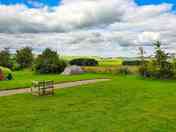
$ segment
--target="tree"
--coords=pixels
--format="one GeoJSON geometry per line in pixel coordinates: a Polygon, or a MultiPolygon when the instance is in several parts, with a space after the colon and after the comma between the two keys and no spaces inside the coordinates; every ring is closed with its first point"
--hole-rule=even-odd
{"type": "Polygon", "coordinates": [[[35,70],[40,73],[60,73],[65,69],[66,65],[66,64],[63,60],[62,61],[59,57],[57,53],[57,52],[51,50],[51,49],[48,48],[44,50],[41,55],[38,56],[35,62],[35,70]]]}
{"type": "Polygon", "coordinates": [[[165,53],[164,49],[163,51],[161,47],[162,43],[160,41],[156,41],[154,44],[155,48],[156,52],[155,50],[156,67],[158,67],[158,78],[172,78],[170,77],[174,76],[173,70],[174,72],[173,65],[168,61],[169,55],[168,53],[165,53]]]}
{"type": "Polygon", "coordinates": [[[144,58],[144,52],[145,54],[143,47],[140,47],[139,49],[140,53],[141,65],[139,68],[139,72],[142,76],[147,77],[147,74],[146,70],[147,70],[146,62],[144,58]]]}
{"type": "MultiPolygon", "coordinates": [[[[146,63],[144,63],[139,70],[140,70],[140,74],[144,76],[145,77],[153,77],[161,79],[161,78],[164,79],[173,78],[174,76],[174,67],[172,63],[170,63],[168,59],[169,59],[169,54],[164,51],[161,47],[162,43],[160,41],[156,41],[154,44],[155,49],[155,53],[154,58],[150,61],[146,63]]],[[[142,57],[141,58],[142,60],[142,57]]]]}
{"type": "Polygon", "coordinates": [[[71,66],[72,65],[83,66],[97,66],[98,65],[98,61],[94,59],[88,58],[77,58],[75,59],[74,59],[69,62],[71,66]]]}
{"type": "Polygon", "coordinates": [[[12,65],[11,55],[8,48],[6,48],[0,52],[0,66],[11,68],[12,68],[13,63],[12,65]]]}
{"type": "Polygon", "coordinates": [[[31,66],[32,66],[33,61],[33,57],[32,48],[28,47],[25,47],[19,50],[17,50],[16,59],[17,62],[20,66],[20,68],[27,68],[31,66]]]}
{"type": "Polygon", "coordinates": [[[161,65],[162,67],[162,62],[166,62],[168,58],[169,57],[167,53],[164,52],[161,48],[161,42],[160,41],[156,41],[154,44],[156,52],[155,50],[155,57],[156,61],[160,67],[161,68],[162,68],[161,65]]]}
{"type": "Polygon", "coordinates": [[[144,51],[143,47],[141,47],[139,48],[141,61],[142,66],[144,66],[145,61],[144,56],[144,51]]]}

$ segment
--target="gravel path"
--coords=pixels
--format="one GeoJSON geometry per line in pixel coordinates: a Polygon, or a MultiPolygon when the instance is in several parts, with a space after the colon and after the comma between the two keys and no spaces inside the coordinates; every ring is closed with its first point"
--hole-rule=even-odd
{"type": "MultiPolygon", "coordinates": [[[[55,89],[59,89],[68,88],[72,87],[77,86],[83,85],[96,83],[99,82],[108,81],[111,79],[93,79],[91,80],[86,80],[71,82],[56,84],[54,85],[55,89]]],[[[0,96],[6,96],[25,93],[30,93],[30,88],[26,88],[24,89],[20,89],[8,90],[0,91],[0,96]]]]}

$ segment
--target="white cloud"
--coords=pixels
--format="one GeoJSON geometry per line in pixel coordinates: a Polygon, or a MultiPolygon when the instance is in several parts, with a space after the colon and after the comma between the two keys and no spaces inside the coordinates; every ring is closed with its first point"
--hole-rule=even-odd
{"type": "Polygon", "coordinates": [[[160,40],[160,35],[157,31],[157,33],[153,32],[144,32],[141,34],[139,34],[138,38],[139,36],[139,41],[142,42],[151,42],[149,43],[156,41],[156,40],[160,40]]]}
{"type": "MultiPolygon", "coordinates": [[[[108,56],[121,55],[135,55],[137,46],[142,45],[146,45],[155,40],[160,39],[164,42],[167,49],[172,49],[172,51],[176,49],[176,38],[175,34],[176,30],[176,14],[171,13],[172,5],[168,4],[155,5],[139,6],[132,0],[63,0],[61,5],[53,8],[39,6],[40,8],[29,8],[24,5],[16,5],[10,6],[0,5],[0,47],[5,47],[7,46],[15,48],[19,48],[25,45],[33,46],[35,49],[49,47],[57,48],[59,50],[63,49],[64,53],[81,54],[88,54],[108,56]]],[[[38,1],[33,0],[28,0],[33,4],[38,1]]]]}

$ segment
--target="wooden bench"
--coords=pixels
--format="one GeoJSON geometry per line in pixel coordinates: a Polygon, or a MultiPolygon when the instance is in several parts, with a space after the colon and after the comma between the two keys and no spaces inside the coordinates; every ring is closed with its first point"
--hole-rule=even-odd
{"type": "Polygon", "coordinates": [[[31,93],[34,95],[40,96],[47,95],[54,95],[54,81],[33,81],[33,86],[31,88],[31,93]]]}

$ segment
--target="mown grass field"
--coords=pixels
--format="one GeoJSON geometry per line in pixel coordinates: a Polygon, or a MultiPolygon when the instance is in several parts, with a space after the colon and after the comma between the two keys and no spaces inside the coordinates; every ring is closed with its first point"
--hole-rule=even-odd
{"type": "Polygon", "coordinates": [[[0,97],[0,131],[3,132],[64,132],[176,132],[176,81],[147,80],[134,76],[110,76],[114,79],[112,81],[88,85],[67,89],[57,90],[55,95],[53,96],[38,97],[27,94],[17,95],[5,97],[0,97]]]}
{"type": "Polygon", "coordinates": [[[1,81],[0,84],[0,90],[13,89],[18,88],[22,88],[31,87],[32,85],[32,81],[49,80],[54,80],[56,84],[57,83],[62,82],[66,82],[82,80],[91,79],[100,78],[104,78],[104,75],[100,74],[92,74],[90,73],[79,75],[66,76],[57,74],[46,74],[44,75],[40,74],[36,74],[35,72],[28,70],[22,70],[24,71],[19,71],[13,72],[13,77],[14,79],[10,81],[1,81]]]}

